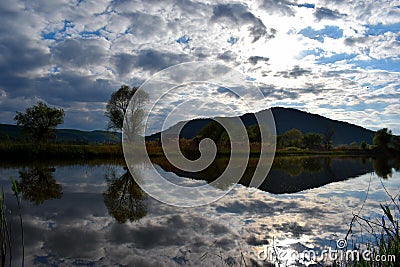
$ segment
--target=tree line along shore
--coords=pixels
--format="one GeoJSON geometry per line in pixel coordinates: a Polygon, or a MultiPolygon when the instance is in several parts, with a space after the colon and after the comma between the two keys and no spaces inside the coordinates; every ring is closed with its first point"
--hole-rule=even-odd
{"type": "MultiPolygon", "coordinates": [[[[21,127],[21,135],[16,138],[3,138],[0,142],[0,157],[4,159],[31,159],[38,158],[42,159],[63,158],[73,159],[110,158],[123,156],[122,146],[120,142],[90,144],[82,142],[57,142],[55,133],[56,127],[64,122],[65,110],[49,106],[40,100],[36,105],[29,107],[23,112],[16,112],[14,119],[17,125],[21,127]]],[[[364,141],[360,143],[352,142],[351,144],[333,145],[332,138],[335,132],[327,130],[324,134],[312,132],[303,133],[297,129],[292,129],[276,136],[268,136],[276,141],[268,144],[274,150],[276,155],[314,155],[356,155],[379,156],[397,156],[400,151],[400,136],[393,135],[389,129],[385,128],[376,132],[371,145],[364,141]]],[[[190,139],[179,138],[179,142],[182,153],[190,157],[196,157],[200,155],[198,149],[200,140],[207,138],[214,140],[219,155],[230,155],[230,143],[229,136],[223,127],[218,122],[212,121],[202,128],[194,138],[190,139]]],[[[139,93],[137,87],[123,86],[112,94],[107,105],[105,115],[109,121],[107,129],[113,132],[121,132],[125,115],[129,105],[129,101],[135,94],[139,95],[139,105],[148,99],[146,93],[139,93]]],[[[253,125],[246,128],[247,132],[247,137],[250,143],[250,155],[256,155],[260,153],[262,140],[259,125],[253,125]]],[[[160,140],[146,141],[148,156],[164,156],[160,140]]]]}

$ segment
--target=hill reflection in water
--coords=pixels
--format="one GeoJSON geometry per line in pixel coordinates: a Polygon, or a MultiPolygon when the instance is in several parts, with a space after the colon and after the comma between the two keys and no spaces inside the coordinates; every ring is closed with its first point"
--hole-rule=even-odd
{"type": "MultiPolygon", "coordinates": [[[[364,174],[375,172],[382,178],[386,178],[392,174],[393,168],[398,170],[400,165],[399,159],[383,158],[350,157],[314,156],[281,156],[274,159],[270,172],[262,184],[259,188],[264,191],[276,194],[294,193],[309,189],[319,187],[334,182],[342,181],[360,176],[364,174]]],[[[228,164],[229,158],[222,157],[216,158],[212,164],[204,170],[199,172],[189,172],[183,171],[173,166],[164,157],[152,158],[153,163],[158,165],[165,171],[174,173],[179,176],[210,182],[213,181],[221,175],[228,164]]],[[[246,170],[239,183],[248,186],[258,163],[258,158],[250,158],[246,170]]],[[[220,183],[221,188],[226,188],[230,185],[221,185],[220,183]]]]}
{"type": "MultiPolygon", "coordinates": [[[[350,157],[281,157],[276,159],[270,173],[259,190],[250,190],[245,186],[258,162],[252,158],[240,185],[235,186],[226,196],[212,204],[193,208],[179,208],[163,204],[147,196],[136,184],[131,174],[127,172],[124,162],[66,163],[43,163],[39,166],[2,166],[0,182],[6,192],[6,199],[12,200],[9,177],[14,175],[20,184],[23,198],[22,206],[24,225],[26,264],[30,266],[38,265],[42,266],[75,265],[106,266],[124,265],[131,266],[220,266],[222,261],[233,266],[243,266],[243,258],[248,266],[265,266],[265,262],[257,260],[257,251],[274,240],[278,242],[286,242],[291,249],[301,251],[308,248],[322,249],[329,247],[346,234],[354,212],[358,212],[363,205],[360,216],[375,216],[380,209],[379,204],[387,201],[386,189],[395,195],[400,187],[399,161],[394,159],[377,159],[350,157]]],[[[221,157],[210,169],[191,175],[196,179],[211,179],[223,170],[227,160],[221,157]]],[[[154,162],[167,171],[169,176],[191,176],[179,172],[173,173],[171,167],[161,162],[154,162]]],[[[20,247],[15,245],[14,264],[20,265],[20,247]]],[[[20,243],[19,227],[14,227],[14,244],[20,243]]],[[[358,229],[353,229],[351,240],[357,240],[358,229]]],[[[11,200],[8,206],[15,211],[17,205],[11,200]]]]}

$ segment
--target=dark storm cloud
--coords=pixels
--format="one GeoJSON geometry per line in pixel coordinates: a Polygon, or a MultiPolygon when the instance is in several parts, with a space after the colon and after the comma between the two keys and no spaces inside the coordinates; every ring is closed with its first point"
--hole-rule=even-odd
{"type": "Polygon", "coordinates": [[[275,100],[280,100],[289,99],[293,100],[298,98],[300,93],[296,92],[295,92],[291,89],[284,88],[280,88],[273,85],[259,85],[258,87],[261,91],[265,98],[266,97],[271,98],[275,100]]]}
{"type": "Polygon", "coordinates": [[[89,72],[93,68],[103,64],[107,58],[106,41],[102,39],[70,39],[57,43],[49,48],[50,41],[40,40],[40,35],[33,31],[33,26],[42,22],[32,13],[19,12],[19,7],[9,3],[0,7],[0,15],[2,19],[0,26],[0,88],[4,93],[0,107],[2,122],[12,123],[16,111],[22,111],[28,106],[34,104],[40,99],[53,106],[59,106],[66,110],[71,109],[66,116],[64,127],[71,127],[84,129],[103,128],[103,111],[91,110],[87,108],[81,109],[73,103],[84,102],[105,102],[111,93],[117,86],[115,82],[82,73],[78,68],[86,68],[89,72]],[[58,73],[52,73],[51,69],[57,66],[58,73]],[[87,124],[92,121],[92,125],[87,124]]]}
{"type": "Polygon", "coordinates": [[[158,71],[173,65],[185,62],[190,61],[189,55],[183,54],[177,54],[150,49],[144,49],[146,50],[141,50],[137,52],[135,59],[135,66],[144,70],[151,71],[158,71]]]}
{"type": "Polygon", "coordinates": [[[234,61],[236,59],[237,55],[231,51],[226,51],[223,53],[218,55],[217,58],[222,60],[225,61],[229,62],[230,61],[234,61]]]}
{"type": "Polygon", "coordinates": [[[119,76],[123,76],[130,73],[134,69],[134,65],[136,61],[136,56],[131,54],[124,53],[121,53],[114,55],[111,61],[113,63],[116,70],[119,76]]]}
{"type": "Polygon", "coordinates": [[[310,70],[302,68],[298,66],[294,66],[291,70],[286,71],[282,71],[278,72],[276,76],[282,76],[286,78],[295,78],[306,75],[310,75],[312,73],[310,70]]]}
{"type": "Polygon", "coordinates": [[[107,80],[98,78],[96,79],[81,75],[72,71],[67,71],[54,75],[50,75],[46,77],[40,78],[30,82],[28,88],[16,88],[10,93],[10,97],[16,97],[23,94],[36,94],[51,102],[65,106],[66,101],[69,102],[77,101],[92,102],[97,102],[106,101],[111,93],[117,85],[117,83],[107,80]]]}
{"type": "Polygon", "coordinates": [[[333,20],[338,19],[342,17],[346,16],[346,14],[343,14],[336,10],[332,10],[327,8],[321,7],[322,8],[317,8],[314,14],[315,17],[319,20],[326,19],[333,20]]]}
{"type": "Polygon", "coordinates": [[[156,16],[139,12],[134,12],[130,13],[122,13],[122,16],[126,16],[130,21],[130,26],[127,32],[136,36],[141,36],[141,38],[151,38],[155,32],[158,32],[165,27],[164,26],[165,22],[160,16],[156,16]]]}
{"type": "Polygon", "coordinates": [[[3,83],[11,83],[11,81],[5,82],[8,80],[13,80],[9,76],[16,76],[20,77],[28,72],[31,72],[42,68],[49,64],[50,60],[50,54],[46,52],[39,48],[30,46],[28,39],[22,36],[17,36],[0,30],[0,52],[1,50],[0,59],[0,85],[3,85],[3,83]]]}
{"type": "Polygon", "coordinates": [[[54,63],[62,66],[65,65],[71,67],[89,67],[93,65],[98,65],[102,63],[106,60],[107,53],[107,49],[105,48],[106,42],[101,39],[68,39],[54,46],[52,53],[54,63]]]}
{"type": "Polygon", "coordinates": [[[357,44],[361,44],[366,43],[368,39],[364,37],[358,37],[356,38],[350,37],[344,39],[344,43],[349,46],[353,46],[357,44]]]}
{"type": "Polygon", "coordinates": [[[295,12],[293,8],[294,4],[288,1],[282,0],[264,0],[263,2],[263,6],[267,12],[271,14],[275,14],[278,12],[283,15],[290,16],[296,15],[295,14],[295,12]]]}
{"type": "Polygon", "coordinates": [[[257,41],[262,37],[266,37],[264,38],[270,39],[274,38],[277,31],[275,29],[271,28],[270,31],[266,31],[268,30],[264,27],[261,27],[256,25],[248,28],[253,37],[253,41],[251,42],[255,42],[257,41]]]}
{"type": "MultiPolygon", "coordinates": [[[[202,47],[196,47],[192,49],[194,57],[197,59],[195,60],[203,61],[201,60],[206,60],[210,57],[211,51],[209,49],[202,47]]],[[[228,50],[227,52],[229,52],[228,50]]]]}
{"type": "Polygon", "coordinates": [[[26,22],[30,22],[30,18],[28,17],[24,19],[23,15],[18,11],[17,7],[5,1],[0,4],[0,16],[1,20],[0,27],[0,86],[15,83],[12,81],[14,76],[23,77],[29,72],[35,71],[49,64],[50,57],[50,53],[33,43],[30,38],[29,28],[25,27],[26,22]]]}
{"type": "Polygon", "coordinates": [[[269,61],[269,58],[265,57],[257,56],[252,56],[248,58],[248,60],[251,64],[255,65],[259,62],[265,62],[265,63],[269,61]]]}
{"type": "Polygon", "coordinates": [[[7,93],[6,103],[0,106],[0,113],[8,113],[8,117],[3,119],[11,123],[16,111],[23,111],[28,105],[32,105],[39,99],[43,99],[50,105],[64,108],[66,112],[65,123],[62,127],[85,129],[89,130],[94,129],[103,129],[105,124],[103,105],[101,103],[107,100],[113,91],[120,85],[113,81],[101,79],[91,79],[90,77],[82,76],[73,72],[64,72],[62,73],[40,78],[34,80],[22,77],[13,77],[11,82],[1,83],[7,93]],[[84,103],[84,105],[79,105],[79,103],[84,103]]]}
{"type": "Polygon", "coordinates": [[[236,24],[240,25],[244,23],[262,23],[259,19],[254,16],[251,12],[249,12],[247,8],[241,4],[219,4],[214,6],[213,11],[212,20],[217,20],[221,18],[226,18],[230,20],[236,24]]]}
{"type": "Polygon", "coordinates": [[[247,7],[241,4],[218,4],[213,7],[213,14],[211,18],[212,21],[220,21],[226,20],[236,25],[242,26],[243,25],[250,25],[248,29],[253,38],[254,43],[262,37],[269,39],[274,38],[276,31],[275,29],[268,30],[262,21],[249,11],[247,7]]]}
{"type": "Polygon", "coordinates": [[[297,99],[302,95],[307,94],[318,95],[326,93],[329,91],[333,91],[335,89],[326,89],[324,84],[318,83],[315,84],[311,83],[305,83],[302,87],[296,88],[283,88],[277,87],[273,85],[259,85],[258,87],[261,91],[265,97],[272,98],[276,100],[283,100],[288,99],[293,100],[297,99]]]}

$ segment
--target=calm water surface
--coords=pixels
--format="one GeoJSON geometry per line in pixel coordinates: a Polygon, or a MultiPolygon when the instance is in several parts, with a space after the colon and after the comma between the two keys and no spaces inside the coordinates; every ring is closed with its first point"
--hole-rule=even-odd
{"type": "MultiPolygon", "coordinates": [[[[227,195],[211,205],[193,208],[177,208],[163,204],[147,196],[137,185],[121,163],[91,162],[84,164],[65,163],[13,165],[3,164],[0,168],[1,184],[6,192],[8,206],[15,210],[16,205],[11,193],[9,176],[16,177],[23,195],[22,209],[24,222],[26,266],[107,266],[116,265],[141,266],[243,266],[244,260],[248,266],[263,266],[267,263],[257,258],[257,253],[266,245],[275,242],[297,251],[308,249],[320,249],[336,246],[336,240],[345,236],[354,212],[366,218],[381,218],[380,203],[389,203],[384,187],[391,194],[396,195],[400,187],[400,175],[390,163],[362,158],[302,157],[277,158],[268,177],[259,189],[253,190],[246,187],[246,177],[227,195]]],[[[218,173],[218,166],[197,174],[187,174],[172,170],[166,165],[159,161],[157,168],[172,178],[183,179],[209,180],[212,175],[218,173]]],[[[14,239],[13,263],[20,266],[21,250],[19,243],[20,229],[15,225],[13,229],[14,239]]],[[[360,242],[361,233],[355,228],[348,242],[360,242]]],[[[251,173],[251,165],[246,173],[251,173]]]]}

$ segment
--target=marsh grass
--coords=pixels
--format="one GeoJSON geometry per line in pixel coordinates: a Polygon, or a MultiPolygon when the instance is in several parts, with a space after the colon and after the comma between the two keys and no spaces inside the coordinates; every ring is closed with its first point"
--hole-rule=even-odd
{"type": "Polygon", "coordinates": [[[399,259],[400,261],[400,244],[399,223],[399,219],[392,213],[399,213],[399,205],[392,209],[387,205],[381,205],[383,215],[380,223],[362,218],[358,217],[362,223],[366,225],[374,236],[372,240],[365,247],[372,252],[370,256],[371,260],[367,260],[362,257],[357,261],[354,262],[354,266],[366,267],[373,266],[400,266],[399,259]]]}
{"type": "MultiPolygon", "coordinates": [[[[346,266],[372,267],[374,266],[391,267],[400,266],[400,233],[399,229],[400,213],[400,191],[396,196],[392,196],[381,183],[390,200],[388,204],[380,204],[381,212],[381,216],[374,218],[364,218],[358,214],[354,214],[350,226],[346,239],[350,233],[352,233],[356,227],[367,233],[368,238],[366,242],[358,246],[359,249],[370,251],[369,260],[362,257],[351,262],[345,262],[346,266]]],[[[335,266],[343,266],[343,262],[338,262],[335,266]]]]}
{"type": "Polygon", "coordinates": [[[121,144],[91,144],[87,145],[71,144],[45,144],[23,143],[2,143],[0,146],[0,157],[6,159],[16,159],[20,160],[27,159],[81,159],[104,158],[121,157],[123,156],[121,144]]]}
{"type": "MultiPolygon", "coordinates": [[[[0,198],[0,213],[1,219],[0,223],[1,251],[1,266],[12,266],[13,253],[13,242],[14,238],[12,228],[12,210],[7,206],[5,197],[4,188],[2,188],[0,198]]],[[[14,178],[12,176],[12,188],[13,194],[16,198],[18,213],[19,220],[21,233],[22,261],[22,266],[24,266],[24,258],[25,254],[24,237],[23,224],[21,206],[21,201],[17,184],[14,178]]]]}
{"type": "MultiPolygon", "coordinates": [[[[92,159],[97,158],[101,159],[112,158],[123,158],[122,144],[80,144],[58,143],[36,143],[0,142],[0,159],[7,160],[11,159],[16,160],[49,159],[92,159]]],[[[275,155],[370,155],[374,155],[373,150],[345,149],[319,150],[300,149],[294,147],[290,148],[278,149],[275,151],[275,155]]],[[[180,148],[182,153],[189,159],[197,159],[200,155],[198,142],[192,140],[180,139],[180,148]]],[[[146,146],[147,154],[151,157],[155,157],[164,156],[163,149],[159,141],[147,141],[146,146]]],[[[229,143],[217,143],[217,154],[223,156],[230,156],[231,152],[231,148],[229,143]]],[[[255,156],[260,154],[261,144],[253,141],[250,145],[250,155],[255,156]]],[[[273,148],[269,146],[268,150],[273,154],[273,148]]]]}

